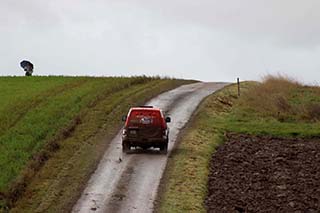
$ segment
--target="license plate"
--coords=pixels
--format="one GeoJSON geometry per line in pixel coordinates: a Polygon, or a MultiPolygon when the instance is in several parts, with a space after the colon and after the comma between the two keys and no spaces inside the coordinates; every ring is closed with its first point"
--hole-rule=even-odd
{"type": "Polygon", "coordinates": [[[138,132],[135,130],[130,130],[130,134],[136,134],[138,132]]]}

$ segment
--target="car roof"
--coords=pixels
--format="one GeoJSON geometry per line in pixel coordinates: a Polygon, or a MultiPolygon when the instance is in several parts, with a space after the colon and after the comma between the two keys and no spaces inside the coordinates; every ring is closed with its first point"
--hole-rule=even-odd
{"type": "Polygon", "coordinates": [[[151,111],[160,111],[160,109],[159,108],[155,108],[151,107],[153,108],[149,107],[133,107],[129,110],[136,110],[151,111]]]}

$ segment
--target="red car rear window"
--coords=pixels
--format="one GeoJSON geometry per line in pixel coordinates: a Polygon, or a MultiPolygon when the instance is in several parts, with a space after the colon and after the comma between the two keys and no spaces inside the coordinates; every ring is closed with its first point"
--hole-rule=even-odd
{"type": "Polygon", "coordinates": [[[144,125],[161,126],[162,124],[162,118],[160,112],[155,110],[132,110],[129,116],[128,123],[128,125],[132,126],[133,125],[144,125]]]}

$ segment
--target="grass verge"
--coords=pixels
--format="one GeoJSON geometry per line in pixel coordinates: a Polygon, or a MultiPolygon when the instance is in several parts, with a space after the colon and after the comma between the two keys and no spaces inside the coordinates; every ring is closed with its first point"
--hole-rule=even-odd
{"type": "Polygon", "coordinates": [[[320,119],[320,88],[312,86],[305,86],[294,80],[281,76],[267,76],[262,83],[252,85],[237,102],[237,103],[228,116],[219,120],[222,124],[224,129],[227,131],[249,134],[262,135],[270,135],[284,137],[318,137],[320,132],[320,127],[319,123],[320,119]]]}
{"type": "Polygon", "coordinates": [[[157,212],[207,212],[204,203],[207,192],[207,187],[210,159],[215,150],[220,144],[224,142],[226,132],[231,132],[260,135],[268,135],[286,137],[319,137],[320,133],[319,116],[319,96],[320,88],[304,86],[293,80],[280,76],[276,77],[272,76],[267,76],[263,83],[251,82],[245,82],[241,83],[241,89],[242,93],[241,98],[237,97],[237,89],[236,85],[231,85],[226,87],[210,96],[201,104],[192,121],[186,128],[179,143],[169,159],[164,177],[162,181],[157,212]]]}
{"type": "Polygon", "coordinates": [[[216,119],[227,114],[230,110],[237,93],[235,86],[228,86],[210,96],[202,102],[189,125],[184,129],[183,134],[177,146],[171,154],[167,166],[165,174],[161,182],[162,189],[159,196],[159,205],[156,212],[205,212],[204,201],[207,190],[207,182],[209,171],[209,164],[212,154],[217,146],[223,142],[223,133],[221,130],[220,125],[216,126],[216,119]]]}

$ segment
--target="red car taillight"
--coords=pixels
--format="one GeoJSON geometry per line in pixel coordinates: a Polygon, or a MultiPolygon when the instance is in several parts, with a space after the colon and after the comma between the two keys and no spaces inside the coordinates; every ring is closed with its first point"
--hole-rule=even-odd
{"type": "Polygon", "coordinates": [[[127,130],[125,129],[122,130],[122,135],[127,135],[127,130]]]}

